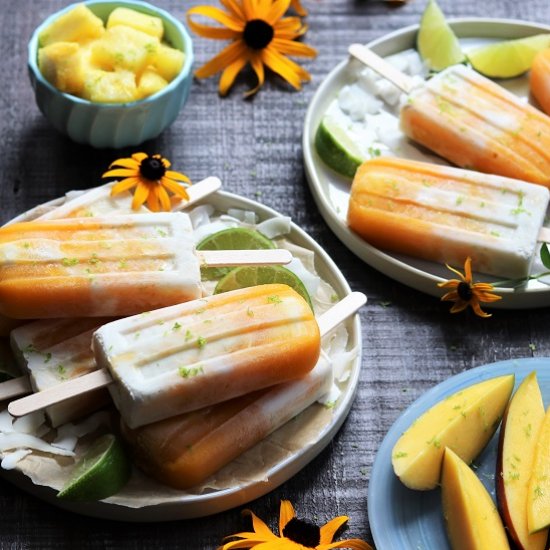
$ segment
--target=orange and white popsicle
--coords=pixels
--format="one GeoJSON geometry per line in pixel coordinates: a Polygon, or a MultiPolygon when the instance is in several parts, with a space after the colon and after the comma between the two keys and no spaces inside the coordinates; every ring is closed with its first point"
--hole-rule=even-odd
{"type": "Polygon", "coordinates": [[[219,251],[195,252],[192,226],[188,216],[183,213],[152,213],[123,216],[77,218],[24,222],[0,228],[0,312],[10,317],[31,319],[94,316],[120,316],[129,315],[198,298],[202,295],[200,264],[215,266],[273,263],[288,263],[292,256],[287,250],[219,251]]]}
{"type": "Polygon", "coordinates": [[[236,398],[226,402],[164,420],[132,430],[122,423],[122,433],[129,444],[136,464],[153,478],[178,489],[187,489],[202,483],[209,477],[307,408],[330,390],[333,378],[331,362],[323,354],[314,368],[301,378],[236,398]]]}
{"type": "Polygon", "coordinates": [[[442,263],[461,266],[469,255],[475,270],[507,278],[520,278],[528,275],[549,201],[549,192],[547,188],[512,179],[449,167],[393,158],[378,158],[367,161],[358,168],[352,185],[347,219],[349,227],[375,247],[442,263]]]}
{"type": "Polygon", "coordinates": [[[530,88],[533,95],[546,114],[550,114],[550,49],[546,49],[537,53],[532,64],[529,76],[530,88]]]}
{"type": "MultiPolygon", "coordinates": [[[[112,320],[108,318],[78,318],[76,319],[46,319],[31,322],[12,331],[10,336],[11,344],[15,359],[23,371],[29,374],[22,379],[22,389],[26,380],[28,385],[25,393],[42,391],[65,381],[84,375],[97,369],[91,346],[92,334],[102,324],[112,320]]],[[[48,419],[53,427],[75,420],[110,402],[108,392],[103,388],[51,406],[46,409],[48,419]]]]}
{"type": "Polygon", "coordinates": [[[349,49],[350,53],[401,88],[408,95],[400,111],[401,128],[406,135],[458,166],[540,184],[550,187],[550,118],[504,88],[463,65],[453,65],[421,84],[404,75],[364,46],[354,43],[349,49]]]}

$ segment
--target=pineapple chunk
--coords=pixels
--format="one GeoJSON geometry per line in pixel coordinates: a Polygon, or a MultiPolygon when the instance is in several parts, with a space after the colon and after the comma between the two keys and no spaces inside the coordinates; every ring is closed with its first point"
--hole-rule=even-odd
{"type": "Polygon", "coordinates": [[[132,72],[124,70],[119,70],[115,72],[111,72],[100,70],[95,70],[86,80],[84,85],[82,97],[93,102],[104,103],[126,103],[138,100],[135,77],[132,72]]]}
{"type": "Polygon", "coordinates": [[[38,65],[40,70],[43,75],[50,83],[61,91],[66,93],[79,94],[83,86],[82,59],[80,53],[80,48],[79,44],[72,42],[56,42],[40,49],[38,55],[38,65]]]}
{"type": "Polygon", "coordinates": [[[46,46],[55,42],[74,42],[83,43],[92,39],[99,38],[105,31],[103,21],[98,17],[88,8],[83,4],[78,4],[77,6],[57,19],[40,33],[39,42],[40,46],[46,46]]]}
{"type": "Polygon", "coordinates": [[[185,58],[185,54],[181,51],[161,43],[151,64],[162,77],[169,82],[175,78],[179,73],[183,66],[185,58]]]}
{"type": "Polygon", "coordinates": [[[110,14],[106,24],[107,29],[111,28],[118,25],[122,25],[130,27],[155,37],[161,40],[163,35],[163,23],[161,19],[157,17],[144,14],[128,8],[118,7],[110,14]]]}
{"type": "Polygon", "coordinates": [[[167,81],[155,71],[151,69],[146,69],[141,76],[137,89],[137,94],[140,99],[147,97],[156,93],[168,85],[167,81]]]}
{"type": "Polygon", "coordinates": [[[103,70],[111,71],[118,69],[128,70],[139,76],[142,72],[152,61],[160,46],[159,40],[147,34],[129,27],[118,25],[107,30],[102,37],[92,44],[92,62],[103,70]]]}

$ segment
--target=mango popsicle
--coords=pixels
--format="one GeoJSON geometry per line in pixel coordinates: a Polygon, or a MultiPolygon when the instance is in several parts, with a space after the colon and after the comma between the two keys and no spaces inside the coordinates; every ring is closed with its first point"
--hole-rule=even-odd
{"type": "Polygon", "coordinates": [[[546,114],[550,114],[550,49],[546,49],[537,53],[533,61],[529,75],[530,88],[533,95],[546,114]]]}
{"type": "Polygon", "coordinates": [[[245,395],[216,405],[170,418],[132,430],[122,422],[122,433],[129,444],[136,464],[153,478],[178,489],[187,489],[199,484],[293,418],[329,391],[332,383],[332,365],[326,356],[321,355],[317,365],[308,373],[299,379],[245,395]]]}
{"type": "Polygon", "coordinates": [[[400,112],[401,128],[407,136],[458,166],[550,186],[550,118],[499,85],[463,65],[453,65],[424,82],[419,83],[404,75],[364,46],[354,43],[349,49],[350,53],[401,88],[407,95],[400,112]]]}
{"type": "MultiPolygon", "coordinates": [[[[31,322],[12,331],[10,336],[11,344],[15,359],[23,371],[28,373],[32,391],[37,392],[88,373],[97,369],[91,346],[92,334],[102,324],[112,320],[108,318],[80,318],[75,319],[48,319],[31,322]]],[[[75,420],[110,402],[108,392],[102,388],[86,394],[48,407],[45,412],[51,425],[56,427],[67,422],[75,420]]]]}
{"type": "Polygon", "coordinates": [[[350,228],[375,247],[450,265],[462,265],[467,257],[471,257],[475,270],[505,278],[519,278],[527,276],[536,250],[537,241],[549,201],[548,188],[516,180],[448,167],[394,158],[377,158],[366,162],[357,170],[351,190],[347,220],[350,228]]]}

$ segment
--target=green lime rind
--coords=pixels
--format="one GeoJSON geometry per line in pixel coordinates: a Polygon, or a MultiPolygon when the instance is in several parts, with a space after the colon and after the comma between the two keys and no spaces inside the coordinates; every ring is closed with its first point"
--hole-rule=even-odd
{"type": "Polygon", "coordinates": [[[537,53],[542,50],[550,47],[550,34],[538,34],[529,37],[498,42],[475,48],[467,53],[468,60],[474,69],[485,76],[493,78],[512,78],[520,76],[529,70],[537,53]]]}
{"type": "Polygon", "coordinates": [[[349,178],[353,178],[357,169],[368,157],[363,154],[346,132],[344,128],[340,125],[330,115],[324,117],[319,126],[315,134],[314,145],[317,153],[324,163],[337,173],[349,178]]]}
{"type": "MultiPolygon", "coordinates": [[[[256,230],[245,228],[237,227],[235,228],[229,228],[215,233],[204,238],[197,246],[197,250],[244,250],[267,249],[273,249],[277,247],[271,240],[256,230]]],[[[201,270],[201,276],[203,280],[217,280],[229,273],[232,268],[227,268],[203,267],[201,270]]]]}
{"type": "Polygon", "coordinates": [[[429,0],[421,19],[419,30],[417,36],[417,50],[430,69],[437,72],[442,70],[452,65],[466,62],[466,57],[455,34],[447,22],[443,13],[435,0],[429,0]]]}
{"type": "Polygon", "coordinates": [[[266,284],[286,284],[292,288],[305,299],[313,312],[313,307],[310,296],[300,278],[291,271],[281,266],[246,266],[233,269],[224,277],[218,283],[214,291],[214,295],[233,290],[266,284]]]}
{"type": "Polygon", "coordinates": [[[96,440],[75,468],[71,477],[57,495],[60,499],[76,501],[90,501],[101,500],[119,492],[129,479],[131,474],[131,464],[119,439],[112,434],[105,434],[96,440]]]}

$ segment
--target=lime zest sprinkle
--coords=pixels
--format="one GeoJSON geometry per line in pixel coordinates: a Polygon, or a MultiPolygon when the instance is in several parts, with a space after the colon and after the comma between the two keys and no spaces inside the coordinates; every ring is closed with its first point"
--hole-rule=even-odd
{"type": "Polygon", "coordinates": [[[197,339],[197,345],[200,349],[204,348],[207,342],[207,341],[204,337],[200,336],[197,339]]]}
{"type": "Polygon", "coordinates": [[[193,337],[193,335],[189,329],[187,329],[185,335],[185,342],[186,342],[190,341],[193,337]]]}
{"type": "Polygon", "coordinates": [[[63,266],[68,267],[76,265],[79,263],[79,259],[77,258],[63,258],[62,261],[63,266]]]}
{"type": "Polygon", "coordinates": [[[173,326],[172,329],[173,331],[177,331],[182,328],[182,325],[178,322],[176,321],[173,326]]]}
{"type": "Polygon", "coordinates": [[[282,299],[277,295],[267,296],[267,301],[270,303],[277,304],[282,303],[282,299]]]}
{"type": "Polygon", "coordinates": [[[44,358],[44,363],[48,363],[50,361],[52,357],[52,353],[50,352],[49,351],[46,355],[45,360],[44,358]]]}
{"type": "Polygon", "coordinates": [[[204,370],[202,365],[201,365],[197,367],[186,368],[188,367],[180,367],[178,370],[179,375],[183,378],[191,378],[197,376],[201,374],[204,374],[204,370]]]}

